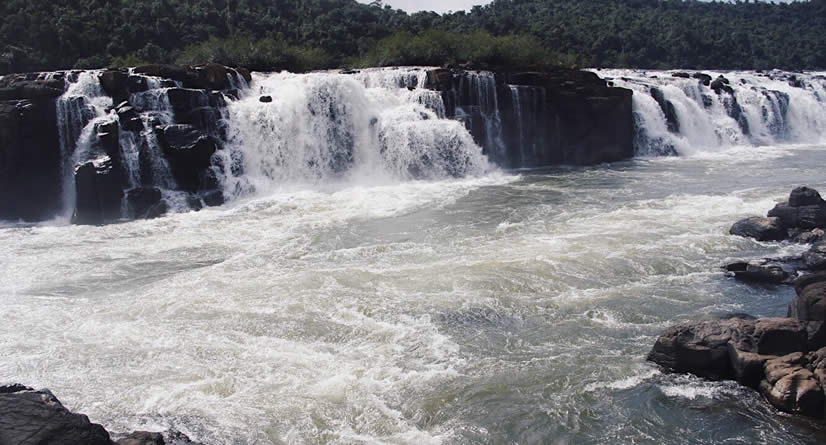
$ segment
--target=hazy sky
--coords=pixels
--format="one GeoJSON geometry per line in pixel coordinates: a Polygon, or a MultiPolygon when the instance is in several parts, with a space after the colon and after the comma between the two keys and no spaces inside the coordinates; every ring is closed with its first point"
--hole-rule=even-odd
{"type": "MultiPolygon", "coordinates": [[[[384,4],[388,4],[396,8],[404,9],[409,12],[413,12],[425,10],[430,11],[442,12],[464,10],[470,9],[474,5],[478,4],[483,5],[491,2],[491,0],[383,0],[384,4]]],[[[773,0],[776,2],[788,2],[792,0],[773,0]]],[[[373,0],[358,0],[364,3],[369,3],[373,0]]]]}
{"type": "MultiPolygon", "coordinates": [[[[397,8],[403,9],[409,12],[414,12],[423,10],[440,12],[455,11],[466,9],[470,9],[473,5],[490,3],[491,0],[383,0],[384,4],[387,4],[397,8]]],[[[364,3],[370,3],[372,0],[358,0],[364,3]]]]}

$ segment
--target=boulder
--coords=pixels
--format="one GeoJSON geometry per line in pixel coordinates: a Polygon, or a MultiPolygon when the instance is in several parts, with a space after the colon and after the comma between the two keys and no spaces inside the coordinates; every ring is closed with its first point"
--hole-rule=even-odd
{"type": "Polygon", "coordinates": [[[129,91],[128,86],[129,74],[123,70],[117,70],[113,69],[102,72],[99,76],[100,85],[104,92],[116,101],[122,101],[128,98],[129,91]]]}
{"type": "Polygon", "coordinates": [[[806,351],[808,347],[808,337],[807,324],[799,320],[790,318],[764,318],[753,320],[746,320],[728,326],[730,340],[733,347],[740,351],[749,352],[765,356],[780,356],[799,351],[806,351]]]}
{"type": "Polygon", "coordinates": [[[273,102],[273,98],[270,96],[266,95],[259,97],[259,101],[262,103],[269,103],[273,102]]]}
{"type": "Polygon", "coordinates": [[[791,193],[787,204],[793,207],[810,206],[821,206],[826,204],[817,190],[803,186],[795,188],[791,193]]]}
{"type": "Polygon", "coordinates": [[[120,173],[109,156],[104,156],[98,159],[86,162],[78,166],[75,171],[76,199],[76,204],[72,222],[76,224],[97,225],[119,219],[121,215],[121,202],[123,197],[122,180],[120,173]]]}
{"type": "Polygon", "coordinates": [[[209,63],[204,65],[194,67],[196,75],[194,82],[196,88],[201,88],[211,90],[222,90],[229,87],[228,70],[225,66],[213,63],[209,63]]]}
{"type": "Polygon", "coordinates": [[[752,320],[735,319],[717,320],[694,323],[686,323],[671,327],[660,336],[646,359],[674,372],[689,373],[702,377],[714,379],[729,379],[734,377],[728,350],[732,329],[738,325],[752,320]]]}
{"type": "Polygon", "coordinates": [[[811,247],[809,251],[803,253],[803,259],[807,267],[812,270],[826,270],[826,242],[818,242],[811,247]]]}
{"type": "Polygon", "coordinates": [[[823,280],[824,274],[820,273],[812,277],[805,276],[797,281],[795,285],[798,295],[794,298],[789,307],[789,316],[799,320],[810,321],[826,321],[826,281],[823,280]],[[802,286],[799,282],[803,282],[802,286]]]}
{"type": "Polygon", "coordinates": [[[49,390],[37,390],[19,385],[0,387],[0,444],[72,445],[112,445],[109,434],[101,425],[91,423],[87,416],[69,412],[49,390]]]}
{"type": "Polygon", "coordinates": [[[679,78],[683,78],[688,79],[692,76],[690,74],[683,72],[674,72],[676,73],[672,73],[672,77],[679,78]]]}
{"type": "Polygon", "coordinates": [[[185,84],[191,84],[194,78],[196,77],[192,70],[188,67],[174,65],[156,64],[137,66],[133,71],[136,74],[141,74],[149,76],[165,78],[181,82],[185,84]]]}
{"type": "Polygon", "coordinates": [[[178,185],[181,189],[192,192],[197,192],[201,187],[201,181],[204,171],[210,167],[212,157],[218,148],[218,142],[212,137],[205,134],[194,126],[177,124],[160,127],[158,134],[160,143],[169,162],[178,185]]]}
{"type": "Polygon", "coordinates": [[[169,208],[163,197],[160,189],[153,187],[141,187],[130,190],[126,193],[126,197],[129,209],[130,217],[134,219],[151,219],[159,217],[168,212],[169,208]]]}
{"type": "Polygon", "coordinates": [[[806,368],[807,360],[803,353],[798,352],[766,361],[764,368],[765,378],[760,385],[760,390],[769,401],[779,409],[787,412],[819,418],[824,418],[826,399],[823,389],[813,372],[806,368]]]}
{"type": "Polygon", "coordinates": [[[734,276],[734,278],[742,281],[763,283],[780,284],[785,282],[790,278],[789,273],[784,270],[781,265],[770,261],[766,259],[748,261],[729,264],[725,269],[734,276]]]}
{"type": "Polygon", "coordinates": [[[750,217],[737,222],[730,228],[730,234],[738,236],[753,238],[759,241],[778,241],[787,238],[787,232],[780,219],[776,217],[750,217]]]}
{"type": "Polygon", "coordinates": [[[700,80],[700,81],[703,85],[708,86],[711,84],[712,78],[710,75],[704,73],[698,72],[697,72],[692,75],[693,78],[700,80]]]}
{"type": "Polygon", "coordinates": [[[710,83],[709,87],[719,95],[723,92],[734,95],[734,89],[729,85],[729,81],[721,75],[711,82],[710,83]]]}

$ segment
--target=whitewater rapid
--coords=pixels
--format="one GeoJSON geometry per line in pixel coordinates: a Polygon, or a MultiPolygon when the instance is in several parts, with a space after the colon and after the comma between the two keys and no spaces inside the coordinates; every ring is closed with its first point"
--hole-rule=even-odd
{"type": "Polygon", "coordinates": [[[762,213],[797,184],[826,187],[820,166],[826,159],[826,146],[744,147],[690,158],[650,158],[601,167],[498,173],[468,178],[349,186],[333,190],[285,190],[241,199],[220,208],[107,226],[5,225],[0,233],[0,378],[52,389],[67,406],[116,431],[177,429],[206,444],[497,443],[684,443],[688,433],[692,443],[818,443],[822,438],[810,426],[780,418],[754,393],[737,386],[663,374],[643,360],[658,334],[674,322],[743,311],[760,316],[783,315],[792,290],[751,287],[726,279],[717,266],[738,258],[795,253],[797,246],[764,244],[727,235],[729,224],[743,216],[762,213]]]}

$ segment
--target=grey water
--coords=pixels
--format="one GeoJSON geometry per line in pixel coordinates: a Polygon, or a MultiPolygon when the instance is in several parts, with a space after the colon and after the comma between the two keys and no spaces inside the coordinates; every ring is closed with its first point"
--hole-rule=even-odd
{"type": "Polygon", "coordinates": [[[641,158],[608,166],[512,171],[490,171],[460,179],[347,184],[342,186],[275,190],[243,197],[221,208],[98,227],[4,224],[0,237],[0,380],[50,388],[67,406],[114,431],[177,429],[206,444],[778,444],[823,444],[826,432],[811,421],[779,414],[756,393],[730,382],[711,382],[663,373],[644,358],[660,332],[674,323],[741,311],[760,316],[783,316],[794,291],[783,287],[748,286],[725,277],[718,267],[735,259],[798,253],[802,246],[758,242],[729,236],[726,231],[737,218],[764,213],[798,184],[826,189],[826,145],[771,145],[733,148],[678,157],[641,158]]]}

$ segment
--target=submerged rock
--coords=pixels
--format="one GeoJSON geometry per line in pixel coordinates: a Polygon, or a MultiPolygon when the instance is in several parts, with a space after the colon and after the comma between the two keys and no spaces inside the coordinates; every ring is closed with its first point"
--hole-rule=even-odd
{"type": "Polygon", "coordinates": [[[169,209],[167,203],[163,198],[161,190],[155,187],[142,187],[127,191],[126,197],[129,208],[130,216],[134,219],[151,219],[159,217],[165,214],[169,209]]]}
{"type": "Polygon", "coordinates": [[[737,279],[745,281],[779,284],[786,282],[790,279],[790,274],[783,269],[782,265],[767,259],[761,259],[747,262],[739,262],[728,265],[725,269],[732,274],[737,279]]]}

